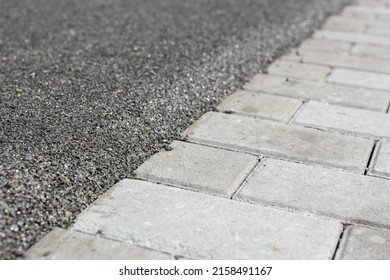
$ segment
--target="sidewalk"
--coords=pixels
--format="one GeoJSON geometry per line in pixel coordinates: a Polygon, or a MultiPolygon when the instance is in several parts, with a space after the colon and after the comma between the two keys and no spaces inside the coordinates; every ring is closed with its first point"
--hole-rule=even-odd
{"type": "Polygon", "coordinates": [[[55,229],[28,251],[27,258],[34,259],[224,259],[390,259],[390,115],[390,0],[360,0],[357,5],[348,7],[339,15],[331,17],[312,37],[270,65],[267,74],[257,74],[243,89],[230,96],[219,105],[216,112],[208,112],[185,131],[182,140],[172,142],[170,151],[161,151],[139,167],[134,178],[121,181],[83,212],[70,230],[55,229]]]}

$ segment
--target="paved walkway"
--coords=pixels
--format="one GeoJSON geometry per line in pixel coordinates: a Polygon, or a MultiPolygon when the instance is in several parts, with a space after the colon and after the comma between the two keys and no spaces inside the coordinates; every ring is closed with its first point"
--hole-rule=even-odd
{"type": "Polygon", "coordinates": [[[73,227],[67,230],[56,229],[28,251],[27,257],[35,259],[93,258],[162,259],[184,258],[195,259],[390,259],[390,114],[390,0],[360,0],[357,5],[346,8],[341,14],[330,18],[321,29],[295,49],[270,65],[268,73],[255,76],[241,91],[236,92],[219,105],[217,112],[206,113],[183,133],[183,140],[173,142],[169,151],[163,151],[155,155],[138,168],[135,178],[121,181],[81,214],[73,227]]]}

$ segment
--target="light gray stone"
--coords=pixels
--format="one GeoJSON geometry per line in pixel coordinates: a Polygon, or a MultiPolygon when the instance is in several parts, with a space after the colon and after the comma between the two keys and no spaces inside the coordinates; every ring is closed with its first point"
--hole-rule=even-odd
{"type": "Polygon", "coordinates": [[[290,54],[283,56],[282,59],[297,61],[301,61],[304,63],[311,63],[325,65],[335,67],[342,67],[355,69],[360,70],[390,74],[390,63],[388,63],[384,60],[379,58],[363,57],[349,56],[351,55],[336,53],[327,53],[311,50],[303,50],[298,52],[290,52],[290,54]]]}
{"type": "Polygon", "coordinates": [[[373,20],[367,20],[357,19],[340,16],[332,16],[324,23],[323,27],[326,29],[337,30],[357,32],[367,32],[371,28],[385,30],[390,28],[390,22],[380,22],[373,20]]]}
{"type": "Polygon", "coordinates": [[[360,33],[348,32],[332,30],[319,30],[314,33],[313,36],[315,39],[332,40],[345,42],[358,43],[374,44],[375,45],[390,46],[390,38],[371,34],[360,33]]]}
{"type": "Polygon", "coordinates": [[[340,243],[339,248],[336,254],[336,259],[341,260],[390,260],[390,231],[386,231],[377,229],[368,228],[353,226],[349,226],[345,231],[342,239],[340,243]]]}
{"type": "Polygon", "coordinates": [[[389,29],[375,27],[371,27],[367,28],[366,32],[372,34],[374,34],[380,36],[385,36],[389,37],[390,35],[390,23],[389,25],[389,29]]]}
{"type": "Polygon", "coordinates": [[[330,68],[326,66],[321,66],[301,63],[290,61],[281,60],[277,60],[269,66],[268,71],[271,74],[281,76],[285,76],[293,78],[298,78],[306,80],[317,81],[325,80],[323,79],[330,73],[330,68]]]}
{"type": "Polygon", "coordinates": [[[219,110],[225,112],[232,112],[245,115],[262,118],[288,123],[289,121],[302,105],[302,101],[295,99],[284,97],[245,91],[238,91],[227,98],[216,108],[219,110]]]}
{"type": "Polygon", "coordinates": [[[341,232],[341,228],[338,222],[239,202],[224,198],[208,195],[141,181],[131,180],[123,180],[79,216],[75,226],[77,230],[93,234],[99,232],[104,236],[185,257],[204,259],[327,259],[331,258],[341,232]]]}
{"type": "Polygon", "coordinates": [[[188,136],[189,141],[197,143],[202,143],[223,148],[246,152],[261,155],[270,155],[276,157],[317,164],[342,168],[361,173],[364,171],[373,146],[373,141],[367,139],[321,131],[314,129],[288,125],[264,120],[255,119],[243,116],[209,112],[204,115],[183,133],[188,136]]]}
{"type": "Polygon", "coordinates": [[[307,39],[300,44],[299,49],[300,50],[314,50],[326,52],[334,52],[347,53],[352,48],[352,44],[347,42],[332,41],[326,40],[311,39],[307,39]]]}
{"type": "Polygon", "coordinates": [[[184,142],[174,141],[171,145],[173,151],[161,151],[142,164],[136,171],[137,177],[147,180],[162,183],[206,193],[229,197],[234,193],[257,164],[258,160],[255,156],[198,145],[184,142]]]}
{"type": "Polygon", "coordinates": [[[346,7],[343,11],[346,13],[370,13],[378,15],[385,15],[390,16],[390,9],[385,7],[373,7],[356,5],[354,6],[346,7]]]}
{"type": "Polygon", "coordinates": [[[359,109],[321,103],[313,101],[309,101],[296,117],[293,122],[299,124],[309,127],[324,128],[330,130],[341,131],[360,136],[365,136],[375,138],[390,138],[390,115],[382,113],[359,109]]]}
{"type": "Polygon", "coordinates": [[[244,88],[250,91],[264,92],[272,94],[286,96],[308,100],[315,100],[333,104],[353,107],[385,112],[390,101],[390,94],[383,91],[347,86],[325,83],[311,82],[294,79],[288,79],[281,77],[269,75],[262,75],[258,74],[248,84],[244,85],[244,88]]]}
{"type": "Polygon", "coordinates": [[[257,167],[233,198],[248,202],[257,203],[328,216],[350,223],[357,223],[375,226],[390,227],[390,205],[389,201],[390,193],[390,180],[355,174],[339,170],[320,167],[273,159],[264,159],[257,167]]]}
{"type": "Polygon", "coordinates": [[[381,177],[390,178],[390,142],[386,141],[382,141],[377,144],[374,156],[368,174],[381,177]]]}
{"type": "Polygon", "coordinates": [[[360,87],[370,88],[374,89],[387,91],[390,92],[390,75],[385,74],[368,72],[364,71],[360,71],[347,69],[335,68],[331,73],[327,79],[328,82],[353,86],[360,87]]]}
{"type": "Polygon", "coordinates": [[[173,259],[173,256],[164,253],[158,252],[124,243],[97,236],[87,234],[71,230],[67,230],[59,228],[55,228],[31,248],[26,252],[26,259],[37,260],[126,260],[158,260],[173,259]]]}
{"type": "Polygon", "coordinates": [[[366,11],[351,10],[347,8],[341,12],[340,16],[348,18],[349,17],[356,19],[363,20],[369,20],[378,22],[389,23],[390,21],[390,15],[386,14],[379,14],[374,12],[366,11]]]}
{"type": "Polygon", "coordinates": [[[364,32],[366,29],[368,25],[367,26],[367,21],[358,20],[344,17],[337,16],[333,16],[333,17],[328,18],[323,25],[324,30],[325,29],[336,30],[348,31],[357,32],[364,32]]]}
{"type": "Polygon", "coordinates": [[[376,57],[384,58],[389,59],[390,59],[390,52],[389,47],[385,47],[370,45],[361,44],[357,44],[352,48],[351,53],[354,54],[361,56],[376,57]]]}

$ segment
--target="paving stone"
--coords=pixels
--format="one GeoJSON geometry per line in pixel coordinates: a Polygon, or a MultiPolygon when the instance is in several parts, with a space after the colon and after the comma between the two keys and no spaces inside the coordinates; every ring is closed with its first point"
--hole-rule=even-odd
{"type": "Polygon", "coordinates": [[[349,17],[357,19],[368,20],[372,20],[374,21],[387,23],[390,22],[390,15],[386,14],[379,14],[374,12],[357,10],[352,10],[347,7],[347,8],[343,10],[340,14],[340,16],[345,17],[349,17]]]}
{"type": "Polygon", "coordinates": [[[293,122],[310,127],[323,128],[350,133],[355,135],[376,138],[390,138],[390,115],[371,111],[326,104],[313,101],[309,101],[296,117],[293,122]]]}
{"type": "Polygon", "coordinates": [[[332,40],[345,42],[358,43],[374,44],[375,45],[390,46],[390,38],[387,37],[370,34],[357,33],[332,30],[319,30],[314,33],[313,36],[315,39],[332,40]]]}
{"type": "Polygon", "coordinates": [[[300,211],[324,215],[341,220],[348,223],[356,223],[374,226],[390,227],[390,205],[389,201],[390,193],[390,180],[355,174],[339,170],[320,167],[273,159],[266,159],[261,161],[254,171],[233,198],[247,202],[265,204],[300,211]]]}
{"type": "Polygon", "coordinates": [[[244,85],[244,88],[250,91],[264,92],[277,95],[288,96],[306,100],[315,100],[333,104],[353,107],[385,112],[390,101],[390,96],[387,92],[369,89],[332,84],[327,83],[311,82],[300,80],[269,75],[256,75],[248,84],[244,85]]]}
{"type": "Polygon", "coordinates": [[[183,142],[175,141],[171,145],[173,151],[161,151],[145,162],[136,170],[137,177],[147,180],[162,183],[206,193],[229,197],[234,193],[256,165],[258,161],[257,157],[245,154],[183,142]]]}
{"type": "Polygon", "coordinates": [[[281,60],[277,60],[277,61],[273,63],[269,66],[268,71],[271,74],[281,76],[285,76],[294,78],[298,78],[306,80],[319,81],[323,80],[330,72],[330,68],[325,66],[321,66],[308,64],[299,63],[290,61],[281,60]]]}
{"type": "Polygon", "coordinates": [[[288,125],[284,124],[235,115],[210,112],[204,115],[184,132],[184,135],[188,135],[189,142],[202,143],[223,148],[251,153],[261,155],[267,155],[299,161],[342,168],[356,172],[363,173],[367,162],[372,150],[373,144],[372,140],[345,135],[321,131],[314,129],[288,125]]]}
{"type": "Polygon", "coordinates": [[[67,230],[59,228],[55,228],[31,248],[28,251],[26,255],[26,259],[39,260],[122,260],[129,259],[136,260],[156,260],[173,259],[173,256],[124,243],[108,239],[71,230],[67,230]]]}
{"type": "Polygon", "coordinates": [[[372,163],[369,170],[368,174],[387,178],[390,178],[390,142],[386,141],[382,141],[377,144],[377,145],[372,163]]]}
{"type": "Polygon", "coordinates": [[[390,54],[389,47],[385,47],[369,45],[361,44],[357,44],[352,48],[351,53],[354,54],[362,56],[377,57],[379,57],[389,59],[390,59],[390,54]]]}
{"type": "Polygon", "coordinates": [[[359,87],[363,87],[381,90],[384,90],[390,92],[390,75],[387,74],[377,73],[347,69],[335,68],[327,78],[328,83],[329,82],[347,85],[359,87]]]}
{"type": "Polygon", "coordinates": [[[351,43],[335,41],[323,40],[311,39],[307,39],[300,44],[299,49],[300,50],[314,50],[328,52],[336,52],[347,53],[352,48],[352,44],[351,43]]]}
{"type": "Polygon", "coordinates": [[[281,58],[284,59],[296,61],[300,61],[304,63],[311,63],[324,65],[329,66],[350,68],[360,70],[368,71],[385,73],[390,75],[390,63],[388,63],[384,60],[380,58],[362,57],[351,56],[347,54],[323,53],[325,52],[310,50],[302,50],[298,52],[291,52],[281,58]]]}
{"type": "Polygon", "coordinates": [[[390,22],[380,22],[373,20],[366,20],[356,19],[340,16],[332,16],[324,23],[323,28],[326,29],[339,30],[357,32],[366,32],[370,28],[374,28],[384,30],[390,28],[390,22]]]}
{"type": "Polygon", "coordinates": [[[74,227],[80,231],[94,234],[98,232],[104,236],[185,257],[204,259],[327,259],[331,258],[341,232],[341,228],[339,222],[279,210],[271,208],[239,202],[224,198],[179,189],[142,181],[130,180],[123,180],[80,215],[74,227]]]}
{"type": "Polygon", "coordinates": [[[227,98],[218,106],[218,110],[226,112],[232,112],[245,115],[273,120],[287,123],[293,116],[301,106],[303,104],[300,100],[284,97],[265,94],[243,91],[238,91],[227,98]]]}
{"type": "Polygon", "coordinates": [[[373,34],[381,36],[385,36],[390,37],[390,31],[389,29],[385,29],[373,27],[370,27],[367,29],[367,33],[373,34]]]}
{"type": "Polygon", "coordinates": [[[390,9],[389,9],[385,7],[372,7],[356,5],[354,6],[350,6],[345,8],[344,11],[346,13],[372,13],[378,15],[386,15],[390,16],[390,9]]]}
{"type": "Polygon", "coordinates": [[[336,254],[336,259],[341,260],[390,260],[390,231],[385,231],[376,229],[353,226],[349,226],[345,231],[342,239],[340,243],[339,248],[336,254]]]}

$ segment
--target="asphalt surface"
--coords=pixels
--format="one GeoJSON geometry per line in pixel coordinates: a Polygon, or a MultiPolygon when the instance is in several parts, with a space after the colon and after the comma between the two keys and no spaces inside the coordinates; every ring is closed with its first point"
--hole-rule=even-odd
{"type": "Polygon", "coordinates": [[[205,112],[211,110],[228,94],[241,87],[246,80],[266,67],[269,62],[306,37],[332,12],[337,12],[349,0],[160,0],[88,0],[0,0],[0,259],[13,259],[22,257],[24,251],[55,226],[68,227],[78,213],[116,182],[131,175],[136,168],[151,155],[164,148],[188,126],[205,112]]]}

